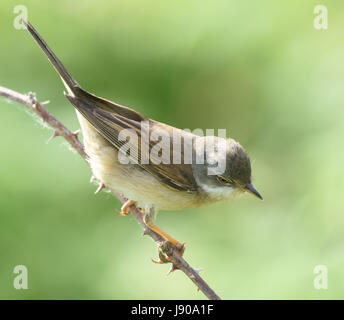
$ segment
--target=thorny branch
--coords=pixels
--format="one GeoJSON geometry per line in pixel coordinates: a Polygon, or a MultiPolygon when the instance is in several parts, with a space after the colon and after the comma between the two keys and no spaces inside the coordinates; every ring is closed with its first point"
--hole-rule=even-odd
{"type": "MultiPolygon", "coordinates": [[[[131,206],[130,211],[134,217],[143,228],[144,229],[143,234],[148,235],[155,241],[159,249],[159,256],[161,261],[171,263],[172,266],[169,272],[172,272],[179,269],[184,272],[189,279],[194,282],[197,287],[211,300],[220,300],[220,298],[199,275],[199,271],[191,267],[177,250],[173,249],[165,240],[146,226],[143,220],[143,215],[139,207],[131,206]]],[[[79,131],[72,132],[50,113],[47,110],[44,106],[47,102],[39,103],[35,94],[31,93],[24,95],[4,87],[0,86],[0,96],[2,96],[25,106],[38,115],[43,121],[51,126],[54,131],[54,133],[51,139],[57,136],[61,136],[67,140],[73,149],[75,149],[84,160],[88,163],[86,154],[83,145],[78,138],[79,131]]],[[[125,197],[114,190],[110,191],[124,204],[127,200],[125,197]]],[[[99,191],[105,187],[100,181],[100,186],[97,191],[99,191]]]]}

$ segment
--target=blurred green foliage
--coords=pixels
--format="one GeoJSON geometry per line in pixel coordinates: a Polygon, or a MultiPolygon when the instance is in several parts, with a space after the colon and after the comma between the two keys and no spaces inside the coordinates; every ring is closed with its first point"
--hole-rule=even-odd
{"type": "MultiPolygon", "coordinates": [[[[93,93],[132,107],[150,117],[181,128],[224,128],[246,148],[253,162],[254,183],[264,197],[263,203],[246,194],[235,202],[219,203],[205,208],[159,213],[157,224],[187,245],[185,256],[194,267],[204,267],[203,276],[221,297],[228,299],[315,299],[344,298],[344,227],[343,188],[344,44],[342,40],[344,27],[343,1],[325,1],[329,12],[329,29],[320,31],[313,27],[313,9],[320,1],[214,1],[178,0],[174,1],[132,0],[104,1],[23,1],[19,3],[27,6],[30,20],[82,86],[93,93]],[[327,265],[329,279],[328,290],[314,290],[314,266],[327,265]]],[[[115,211],[121,204],[108,193],[93,196],[95,186],[89,183],[90,170],[79,156],[69,151],[66,143],[60,137],[47,144],[51,129],[45,129],[20,106],[0,98],[0,298],[17,299],[204,299],[192,283],[180,272],[165,276],[170,266],[154,265],[149,258],[156,257],[156,247],[148,237],[141,237],[141,229],[131,216],[121,217],[115,211]],[[29,290],[15,290],[13,268],[21,263],[29,269],[29,290]]],[[[13,27],[15,1],[0,2],[1,49],[0,54],[0,85],[22,92],[36,91],[40,101],[51,100],[47,108],[72,130],[78,129],[78,123],[73,108],[63,96],[63,86],[41,51],[26,32],[13,27]]]]}

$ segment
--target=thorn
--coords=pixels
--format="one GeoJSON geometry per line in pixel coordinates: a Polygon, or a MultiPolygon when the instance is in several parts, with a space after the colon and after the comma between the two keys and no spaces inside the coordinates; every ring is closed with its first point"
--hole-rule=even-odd
{"type": "Polygon", "coordinates": [[[52,140],[58,136],[60,136],[60,134],[55,130],[52,136],[48,139],[47,143],[51,142],[52,140]]]}
{"type": "Polygon", "coordinates": [[[72,133],[73,137],[74,135],[77,139],[78,137],[78,136],[80,133],[81,132],[80,129],[77,130],[72,133]]]}
{"type": "Polygon", "coordinates": [[[142,235],[142,236],[149,235],[149,229],[148,228],[144,228],[142,235]]]}
{"type": "Polygon", "coordinates": [[[167,274],[168,275],[175,271],[180,269],[176,264],[172,264],[171,268],[170,269],[167,274]]]}
{"type": "Polygon", "coordinates": [[[101,185],[100,183],[97,189],[94,194],[96,195],[97,194],[102,190],[107,187],[104,185],[106,184],[101,183],[101,185]]]}
{"type": "Polygon", "coordinates": [[[36,93],[30,91],[28,94],[29,98],[35,101],[37,100],[37,96],[36,93]]]}
{"type": "Polygon", "coordinates": [[[202,266],[201,268],[197,268],[197,270],[195,267],[194,271],[199,275],[201,270],[202,272],[203,270],[202,266]]]}
{"type": "Polygon", "coordinates": [[[49,100],[39,103],[42,105],[46,105],[50,103],[50,101],[49,100]]]}
{"type": "Polygon", "coordinates": [[[28,98],[29,98],[31,103],[33,107],[34,108],[38,110],[39,110],[39,104],[37,102],[37,97],[35,93],[31,92],[28,93],[28,98]]]}
{"type": "MultiPolygon", "coordinates": [[[[194,268],[194,270],[198,276],[200,272],[201,271],[203,270],[203,268],[197,268],[199,269],[194,268]]],[[[193,275],[189,276],[194,279],[196,277],[193,275]]]]}

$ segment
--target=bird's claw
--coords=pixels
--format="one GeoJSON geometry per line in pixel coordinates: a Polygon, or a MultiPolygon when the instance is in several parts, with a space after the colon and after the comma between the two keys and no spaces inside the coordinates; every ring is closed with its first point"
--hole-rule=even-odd
{"type": "Polygon", "coordinates": [[[181,257],[184,253],[185,249],[185,242],[181,243],[180,241],[174,248],[177,250],[181,257]]]}
{"type": "Polygon", "coordinates": [[[156,260],[152,259],[152,262],[157,264],[161,264],[172,263],[172,266],[169,272],[170,273],[178,269],[178,267],[172,262],[170,257],[172,256],[174,250],[181,256],[182,256],[185,250],[185,243],[179,243],[176,245],[174,245],[168,241],[163,241],[165,242],[160,242],[158,246],[158,250],[159,260],[156,260]]]}
{"type": "Polygon", "coordinates": [[[119,213],[119,214],[124,216],[129,214],[130,212],[130,207],[136,204],[136,202],[132,200],[129,200],[127,201],[122,205],[121,210],[119,213]]]}

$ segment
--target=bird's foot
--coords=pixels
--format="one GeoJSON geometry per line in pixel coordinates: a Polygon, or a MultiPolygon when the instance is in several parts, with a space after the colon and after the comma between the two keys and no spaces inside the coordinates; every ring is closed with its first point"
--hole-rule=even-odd
{"type": "Polygon", "coordinates": [[[153,224],[146,224],[147,227],[159,235],[166,240],[167,243],[181,255],[183,255],[183,254],[185,250],[185,243],[182,243],[178,241],[165,232],[155,225],[153,224]]]}
{"type": "Polygon", "coordinates": [[[136,204],[136,202],[132,200],[129,200],[127,201],[122,205],[121,210],[119,213],[119,214],[124,216],[128,214],[129,214],[130,207],[136,204]]]}
{"type": "Polygon", "coordinates": [[[162,238],[159,242],[159,256],[160,260],[158,261],[153,260],[153,262],[160,264],[165,263],[171,262],[170,257],[177,253],[177,255],[182,256],[185,250],[185,244],[178,241],[154,224],[155,214],[154,207],[144,213],[143,217],[143,221],[145,224],[144,234],[148,234],[148,230],[152,231],[158,235],[162,238]]]}
{"type": "Polygon", "coordinates": [[[170,248],[175,250],[179,253],[178,254],[182,256],[185,250],[185,243],[182,243],[178,241],[172,237],[153,223],[149,220],[149,216],[147,220],[147,215],[144,215],[144,221],[146,225],[147,229],[148,228],[157,234],[165,240],[164,243],[170,247],[170,248]]]}
{"type": "Polygon", "coordinates": [[[172,238],[170,238],[174,240],[174,242],[172,242],[169,240],[167,240],[167,242],[173,249],[177,251],[180,256],[182,256],[184,254],[185,248],[185,242],[182,243],[172,238]]]}
{"type": "Polygon", "coordinates": [[[162,241],[164,242],[160,242],[158,246],[158,250],[159,260],[156,260],[152,259],[152,262],[157,264],[161,264],[172,263],[172,266],[168,273],[170,273],[178,269],[178,268],[173,262],[171,259],[172,254],[173,256],[173,251],[175,251],[181,256],[183,255],[185,248],[185,243],[181,244],[180,242],[178,247],[174,246],[171,242],[167,241],[162,241]]]}

